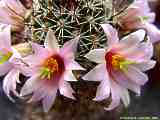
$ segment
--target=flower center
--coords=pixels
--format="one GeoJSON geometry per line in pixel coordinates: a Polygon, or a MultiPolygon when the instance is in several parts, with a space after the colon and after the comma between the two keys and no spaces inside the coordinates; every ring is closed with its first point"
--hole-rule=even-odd
{"type": "Polygon", "coordinates": [[[116,54],[112,56],[112,59],[111,63],[114,69],[120,69],[121,67],[121,63],[125,61],[125,58],[120,55],[116,54]]]}
{"type": "Polygon", "coordinates": [[[47,68],[53,73],[57,71],[58,71],[58,63],[56,59],[52,58],[48,58],[44,63],[44,66],[47,68]]]}
{"type": "Polygon", "coordinates": [[[110,73],[111,73],[112,70],[123,70],[123,71],[127,69],[128,67],[128,65],[132,64],[136,64],[134,63],[136,62],[128,60],[123,56],[117,53],[112,52],[108,52],[108,54],[107,52],[105,57],[106,61],[106,66],[110,73]]]}
{"type": "Polygon", "coordinates": [[[40,75],[42,79],[47,78],[49,80],[51,80],[54,76],[59,75],[61,75],[64,71],[64,65],[63,61],[59,56],[55,55],[56,56],[52,56],[46,59],[43,64],[40,72],[40,75]]]}
{"type": "Polygon", "coordinates": [[[13,54],[13,53],[7,50],[3,50],[5,49],[1,50],[4,52],[0,52],[0,64],[3,64],[10,59],[10,58],[13,54]]]}

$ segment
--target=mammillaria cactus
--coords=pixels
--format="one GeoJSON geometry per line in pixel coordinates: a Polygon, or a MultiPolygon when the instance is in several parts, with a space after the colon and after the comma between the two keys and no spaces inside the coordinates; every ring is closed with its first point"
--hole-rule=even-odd
{"type": "MultiPolygon", "coordinates": [[[[113,14],[112,11],[112,1],[110,0],[103,0],[105,1],[97,0],[77,0],[79,1],[71,0],[67,0],[67,2],[64,1],[66,0],[49,0],[44,2],[43,0],[39,0],[39,2],[33,5],[36,10],[33,13],[33,38],[39,40],[44,40],[46,33],[47,29],[50,28],[55,32],[56,36],[57,37],[60,44],[64,44],[64,42],[71,38],[73,38],[78,35],[81,35],[80,47],[79,54],[83,55],[87,52],[94,47],[103,47],[104,45],[105,37],[99,24],[104,23],[112,22],[111,18],[113,14]],[[71,3],[73,7],[74,5],[74,9],[70,9],[71,3]]],[[[127,0],[125,2],[123,1],[119,1],[127,4],[128,4],[127,0]]]]}
{"type": "Polygon", "coordinates": [[[142,86],[149,80],[148,76],[144,72],[154,67],[156,62],[152,60],[153,52],[153,43],[154,43],[160,40],[160,31],[153,23],[155,20],[155,13],[151,11],[147,0],[12,0],[1,0],[0,13],[0,25],[1,29],[0,34],[0,43],[4,43],[0,47],[0,68],[1,76],[5,74],[3,85],[3,89],[7,96],[13,101],[12,91],[18,98],[30,98],[28,102],[42,102],[44,112],[48,112],[52,108],[52,104],[56,106],[56,96],[61,96],[77,100],[78,101],[86,94],[91,95],[86,99],[89,101],[97,101],[96,105],[104,100],[107,100],[105,110],[111,110],[116,108],[122,103],[124,107],[128,107],[130,103],[130,90],[136,93],[140,96],[142,86]],[[85,86],[93,88],[93,91],[83,91],[79,89],[85,87],[85,86]],[[6,63],[9,63],[9,69],[5,72],[3,68],[6,63]],[[24,83],[21,83],[21,77],[18,76],[23,74],[24,83]],[[94,81],[92,86],[86,86],[91,83],[86,81],[94,81]],[[17,83],[21,85],[17,93],[17,83]],[[6,38],[10,42],[7,44],[6,38]]]}

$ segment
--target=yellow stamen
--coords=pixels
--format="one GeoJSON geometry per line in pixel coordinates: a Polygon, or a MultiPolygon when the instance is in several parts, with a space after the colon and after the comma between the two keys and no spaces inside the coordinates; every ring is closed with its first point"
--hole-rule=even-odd
{"type": "Polygon", "coordinates": [[[44,62],[43,67],[41,73],[41,77],[44,78],[48,78],[50,81],[50,79],[54,74],[54,73],[58,72],[58,68],[59,69],[57,60],[51,57],[52,58],[49,58],[44,62]]]}
{"type": "Polygon", "coordinates": [[[120,69],[121,64],[124,60],[125,62],[125,58],[120,55],[116,54],[117,55],[113,55],[112,58],[112,63],[111,63],[114,69],[120,69]]]}
{"type": "Polygon", "coordinates": [[[136,64],[136,62],[125,59],[124,57],[118,54],[116,54],[112,56],[112,62],[111,60],[112,67],[116,70],[123,70],[123,71],[127,70],[128,66],[128,65],[135,64],[136,64]]]}

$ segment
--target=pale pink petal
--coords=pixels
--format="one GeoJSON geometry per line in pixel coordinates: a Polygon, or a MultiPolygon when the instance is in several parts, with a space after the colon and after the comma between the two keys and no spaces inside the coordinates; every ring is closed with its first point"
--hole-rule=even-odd
{"type": "Polygon", "coordinates": [[[91,81],[101,81],[107,79],[109,79],[107,73],[106,65],[104,64],[100,64],[98,65],[90,71],[85,75],[81,78],[84,80],[91,81]]]}
{"type": "MultiPolygon", "coordinates": [[[[136,8],[138,12],[136,13],[140,16],[150,16],[150,14],[155,14],[152,12],[151,11],[148,0],[135,0],[133,4],[132,3],[128,9],[136,8]]],[[[155,15],[153,15],[153,18],[155,18],[155,15]]],[[[153,20],[154,22],[154,19],[153,20]]]]}
{"type": "Polygon", "coordinates": [[[26,61],[23,60],[23,58],[17,58],[13,57],[15,58],[9,60],[9,61],[12,65],[13,67],[18,69],[22,72],[20,73],[24,75],[24,76],[28,76],[29,77],[33,75],[39,71],[40,70],[40,66],[34,67],[36,66],[31,65],[33,66],[29,66],[28,62],[27,64],[26,61]]]}
{"type": "Polygon", "coordinates": [[[117,30],[113,28],[110,24],[101,24],[102,27],[107,37],[107,44],[108,46],[112,46],[112,45],[117,43],[119,40],[117,30]]]}
{"type": "Polygon", "coordinates": [[[145,0],[141,1],[143,0],[136,0],[125,10],[125,14],[121,16],[120,15],[119,22],[121,26],[124,30],[135,30],[139,28],[146,23],[153,23],[155,20],[155,14],[153,11],[152,13],[147,0],[143,1],[145,0]],[[143,17],[145,17],[148,19],[143,20],[143,17]],[[142,19],[139,18],[142,17],[142,19]]]}
{"type": "Polygon", "coordinates": [[[37,84],[37,88],[35,89],[32,97],[29,101],[30,102],[34,102],[42,100],[42,101],[44,112],[48,112],[49,110],[52,106],[56,97],[57,91],[57,87],[55,86],[50,87],[52,86],[46,86],[48,85],[44,83],[46,82],[39,82],[41,83],[37,84]]]}
{"type": "Polygon", "coordinates": [[[146,74],[142,72],[137,68],[131,65],[130,64],[125,72],[124,70],[125,75],[131,80],[137,84],[140,85],[144,85],[148,80],[148,78],[146,74]]]}
{"type": "Polygon", "coordinates": [[[0,48],[4,48],[10,51],[11,49],[11,26],[10,25],[0,24],[0,46],[1,44],[0,48]]]}
{"type": "Polygon", "coordinates": [[[138,68],[142,71],[146,71],[151,69],[155,66],[156,62],[157,61],[151,60],[147,60],[149,61],[143,61],[145,62],[138,63],[134,65],[137,69],[138,68]]]}
{"type": "Polygon", "coordinates": [[[19,82],[19,70],[15,69],[12,69],[5,77],[3,81],[3,89],[5,93],[11,101],[15,101],[14,100],[10,95],[11,90],[17,97],[18,95],[18,94],[16,90],[16,84],[18,80],[19,82]]]}
{"type": "Polygon", "coordinates": [[[113,72],[113,74],[117,83],[121,86],[127,89],[129,89],[134,92],[138,94],[139,96],[141,91],[140,90],[140,85],[139,85],[132,81],[128,79],[129,78],[125,76],[122,72],[116,71],[117,72],[113,72]]]}
{"type": "Polygon", "coordinates": [[[17,26],[22,26],[23,25],[22,21],[23,23],[23,18],[22,18],[16,14],[16,13],[12,11],[5,5],[3,1],[0,1],[0,11],[1,9],[0,13],[1,17],[0,15],[0,20],[1,24],[6,24],[11,25],[9,24],[14,25],[15,28],[17,24],[17,26]],[[14,18],[11,17],[15,16],[14,17],[14,18]]]}
{"type": "Polygon", "coordinates": [[[4,23],[10,23],[11,19],[10,21],[10,17],[8,13],[8,9],[6,9],[6,5],[4,1],[2,0],[0,2],[0,13],[1,17],[0,15],[0,20],[3,24],[4,22],[1,21],[7,21],[4,23]],[[4,19],[5,17],[6,19],[7,20],[4,19]]]}
{"type": "Polygon", "coordinates": [[[141,27],[143,28],[147,31],[147,35],[148,34],[150,38],[152,43],[158,42],[160,39],[160,31],[156,26],[152,24],[147,23],[143,26],[141,27]]]}
{"type": "Polygon", "coordinates": [[[129,95],[128,90],[120,86],[116,83],[113,81],[111,81],[111,96],[112,100],[109,106],[106,108],[104,109],[108,111],[108,110],[112,110],[117,107],[120,103],[120,99],[121,99],[125,106],[126,108],[128,106],[130,102],[130,98],[129,95]]]}
{"type": "Polygon", "coordinates": [[[42,58],[39,56],[34,55],[36,54],[33,54],[29,55],[21,59],[25,62],[24,63],[28,64],[28,66],[33,66],[34,65],[41,64],[44,60],[39,58],[42,58]],[[37,62],[38,61],[40,62],[37,62]]]}
{"type": "Polygon", "coordinates": [[[120,86],[119,85],[120,89],[121,93],[120,91],[120,97],[125,107],[129,107],[128,106],[130,103],[130,98],[128,90],[120,86]]]}
{"type": "Polygon", "coordinates": [[[51,54],[47,49],[42,47],[39,45],[35,43],[32,43],[32,48],[34,53],[22,59],[26,62],[26,63],[32,66],[32,65],[41,64],[44,60],[44,59],[48,58],[51,54]]]}
{"type": "Polygon", "coordinates": [[[52,104],[53,104],[55,96],[57,92],[57,88],[58,86],[51,83],[49,83],[51,82],[44,79],[42,80],[43,79],[39,79],[35,85],[33,89],[33,94],[31,98],[28,102],[32,102],[41,101],[42,99],[42,103],[45,111],[46,113],[47,111],[51,106],[48,106],[52,104]],[[51,98],[52,96],[53,98],[53,99],[51,98]],[[47,103],[48,102],[50,103],[47,103]]]}
{"type": "Polygon", "coordinates": [[[74,91],[69,83],[62,79],[61,79],[59,83],[59,88],[60,94],[66,97],[73,99],[75,99],[75,97],[73,95],[74,91]]]}
{"type": "Polygon", "coordinates": [[[95,49],[91,50],[88,54],[85,55],[86,58],[94,62],[99,63],[104,63],[105,62],[105,58],[106,50],[104,49],[95,49]]]}
{"type": "Polygon", "coordinates": [[[143,29],[141,29],[136,31],[132,33],[131,33],[125,37],[124,37],[120,40],[120,44],[123,44],[127,46],[128,44],[129,46],[139,44],[142,40],[143,42],[146,33],[145,32],[143,29]]]}
{"type": "Polygon", "coordinates": [[[28,102],[35,102],[45,99],[45,97],[49,94],[46,92],[50,92],[47,90],[49,89],[45,87],[47,86],[40,84],[42,83],[38,83],[37,85],[36,83],[36,88],[34,89],[33,94],[31,98],[28,102]]]}
{"type": "Polygon", "coordinates": [[[77,80],[73,74],[71,70],[69,70],[65,72],[64,76],[64,80],[67,81],[77,81],[77,80]]]}
{"type": "Polygon", "coordinates": [[[154,23],[156,16],[157,15],[153,12],[149,13],[148,12],[147,18],[148,16],[148,19],[146,23],[148,22],[149,23],[154,23]]]}
{"type": "Polygon", "coordinates": [[[3,0],[7,6],[21,16],[25,16],[26,9],[21,3],[19,0],[3,0]]]}
{"type": "Polygon", "coordinates": [[[64,60],[65,64],[66,70],[85,70],[83,67],[78,64],[75,60],[71,59],[72,60],[64,60]]]}
{"type": "Polygon", "coordinates": [[[113,46],[118,52],[123,54],[123,52],[129,51],[131,48],[131,50],[136,47],[138,47],[136,46],[140,44],[139,43],[143,41],[145,36],[145,31],[141,29],[139,30],[137,30],[137,31],[130,34],[124,37],[120,40],[118,44],[116,44],[113,46]]]}
{"type": "Polygon", "coordinates": [[[148,37],[148,40],[140,44],[140,47],[142,47],[145,54],[144,58],[145,57],[147,59],[151,59],[153,56],[154,51],[152,50],[154,50],[153,45],[148,37]],[[147,48],[148,48],[148,49],[147,50],[147,48]]]}
{"type": "Polygon", "coordinates": [[[63,58],[70,59],[74,59],[74,55],[77,49],[77,47],[79,40],[80,36],[77,37],[65,43],[61,49],[60,50],[60,54],[63,58]]]}
{"type": "Polygon", "coordinates": [[[11,46],[12,54],[14,54],[10,57],[9,62],[13,63],[15,60],[13,59],[20,59],[21,57],[20,53],[14,48],[12,47],[11,46]]]}
{"type": "Polygon", "coordinates": [[[32,48],[35,55],[40,56],[43,58],[47,57],[49,53],[49,51],[45,48],[44,48],[38,44],[36,43],[32,43],[31,46],[32,44],[32,48]]]}
{"type": "Polygon", "coordinates": [[[42,101],[43,107],[44,112],[48,112],[51,108],[56,98],[57,91],[58,90],[53,88],[53,90],[48,91],[48,93],[45,97],[45,99],[44,97],[42,101]]]}
{"type": "Polygon", "coordinates": [[[93,100],[97,101],[101,101],[108,98],[110,95],[111,89],[110,91],[111,88],[109,79],[109,78],[102,81],[101,82],[97,89],[96,96],[93,100]]]}
{"type": "Polygon", "coordinates": [[[7,62],[3,63],[5,64],[0,64],[0,76],[2,76],[9,72],[13,67],[11,63],[7,62]]]}
{"type": "Polygon", "coordinates": [[[59,47],[58,42],[54,33],[50,28],[49,30],[46,37],[44,44],[45,48],[47,48],[52,50],[56,52],[60,51],[59,50],[59,47]]]}
{"type": "Polygon", "coordinates": [[[108,111],[111,110],[112,110],[117,107],[120,103],[120,92],[121,92],[119,87],[112,79],[110,83],[111,83],[111,97],[112,101],[111,102],[107,108],[104,109],[108,111]]]}
{"type": "Polygon", "coordinates": [[[37,88],[39,79],[39,74],[35,74],[35,75],[31,77],[31,78],[26,81],[21,90],[20,95],[20,96],[24,96],[32,93],[32,91],[33,93],[36,88],[37,88]]]}
{"type": "Polygon", "coordinates": [[[148,0],[135,0],[131,5],[129,8],[139,7],[137,8],[141,9],[141,12],[150,12],[151,10],[148,3],[148,0]]]}
{"type": "MultiPolygon", "coordinates": [[[[153,55],[153,46],[150,40],[148,39],[147,41],[141,42],[139,40],[139,44],[138,41],[135,45],[134,43],[133,46],[128,46],[128,48],[124,47],[119,50],[118,53],[124,55],[125,57],[134,61],[138,61],[137,62],[146,60],[150,59],[153,55]]],[[[126,45],[127,47],[127,42],[126,45]]]]}
{"type": "Polygon", "coordinates": [[[125,55],[124,56],[130,60],[132,60],[138,62],[142,62],[150,59],[153,55],[153,47],[152,43],[148,40],[148,41],[140,43],[138,45],[131,48],[125,51],[123,51],[123,54],[121,51],[121,54],[125,55]]]}
{"type": "Polygon", "coordinates": [[[7,4],[2,0],[0,2],[0,22],[6,24],[11,24],[14,30],[22,30],[20,29],[24,27],[24,18],[23,18],[25,14],[21,16],[17,14],[17,10],[16,12],[10,8],[9,9],[9,5],[8,7],[7,4]]]}

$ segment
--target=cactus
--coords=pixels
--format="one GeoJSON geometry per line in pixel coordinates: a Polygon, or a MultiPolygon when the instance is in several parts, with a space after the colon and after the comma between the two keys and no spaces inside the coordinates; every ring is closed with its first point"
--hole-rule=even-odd
{"type": "Polygon", "coordinates": [[[114,0],[71,0],[35,0],[33,6],[33,10],[32,15],[28,23],[31,23],[30,28],[32,36],[30,40],[33,41],[40,42],[40,43],[44,41],[47,32],[49,28],[53,30],[58,40],[60,45],[62,45],[68,40],[75,37],[75,36],[80,35],[81,37],[79,47],[77,54],[78,56],[82,56],[87,53],[87,52],[93,48],[99,47],[103,47],[105,42],[106,38],[100,26],[101,23],[108,23],[113,22],[112,17],[116,14],[120,12],[126,7],[121,5],[127,2],[126,1],[129,3],[131,0],[116,1],[114,0]]]}

